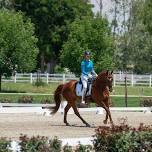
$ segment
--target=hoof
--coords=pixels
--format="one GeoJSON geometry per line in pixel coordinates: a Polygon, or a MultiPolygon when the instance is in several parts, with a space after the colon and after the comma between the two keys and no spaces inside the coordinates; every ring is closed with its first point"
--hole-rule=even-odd
{"type": "Polygon", "coordinates": [[[87,123],[86,122],[86,127],[91,127],[91,125],[87,123]]]}
{"type": "Polygon", "coordinates": [[[107,124],[107,121],[105,120],[102,122],[105,124],[107,124]]]}
{"type": "Polygon", "coordinates": [[[68,123],[64,123],[67,125],[65,126],[70,126],[70,124],[68,123]]]}

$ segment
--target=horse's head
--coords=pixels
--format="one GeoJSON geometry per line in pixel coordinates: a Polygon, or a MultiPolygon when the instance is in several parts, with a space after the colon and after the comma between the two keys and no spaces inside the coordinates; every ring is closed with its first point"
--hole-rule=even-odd
{"type": "Polygon", "coordinates": [[[98,85],[104,84],[104,86],[108,88],[110,92],[112,92],[112,88],[113,78],[113,72],[114,71],[110,72],[107,70],[108,71],[104,71],[99,74],[97,78],[98,82],[98,85]]]}
{"type": "Polygon", "coordinates": [[[109,87],[109,91],[112,92],[112,88],[113,78],[113,71],[109,72],[108,70],[107,72],[107,86],[109,87]]]}

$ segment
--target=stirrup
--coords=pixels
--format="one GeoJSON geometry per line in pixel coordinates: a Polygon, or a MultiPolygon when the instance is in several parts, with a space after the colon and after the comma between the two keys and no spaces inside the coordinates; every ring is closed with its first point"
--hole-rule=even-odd
{"type": "Polygon", "coordinates": [[[81,101],[82,104],[85,104],[85,101],[81,101]]]}

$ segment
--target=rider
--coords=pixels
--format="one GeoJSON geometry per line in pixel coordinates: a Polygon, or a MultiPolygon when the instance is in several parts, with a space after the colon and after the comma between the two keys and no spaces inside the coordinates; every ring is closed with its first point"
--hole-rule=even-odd
{"type": "Polygon", "coordinates": [[[95,71],[94,70],[93,62],[90,60],[90,53],[89,51],[85,51],[84,56],[85,59],[81,62],[81,79],[83,86],[82,94],[82,98],[81,103],[85,104],[84,98],[86,93],[87,87],[87,83],[89,78],[96,77],[97,77],[97,75],[95,71]]]}

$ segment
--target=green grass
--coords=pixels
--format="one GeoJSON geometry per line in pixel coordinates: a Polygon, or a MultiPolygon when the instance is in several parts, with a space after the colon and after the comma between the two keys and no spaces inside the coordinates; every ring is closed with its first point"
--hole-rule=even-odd
{"type": "MultiPolygon", "coordinates": [[[[51,83],[44,85],[46,86],[37,87],[32,84],[28,83],[11,83],[6,82],[4,83],[3,81],[2,86],[2,91],[5,92],[14,92],[14,93],[16,92],[21,93],[19,92],[28,93],[42,93],[49,94],[47,93],[51,94],[54,93],[54,92],[56,88],[59,84],[60,83],[51,83]]],[[[149,87],[136,86],[134,87],[129,86],[127,87],[128,93],[128,95],[136,95],[140,96],[143,95],[148,96],[152,96],[152,86],[151,88],[149,87]]],[[[114,93],[114,94],[119,95],[124,95],[125,90],[124,86],[120,86],[116,87],[113,87],[114,93]]]]}
{"type": "MultiPolygon", "coordinates": [[[[111,98],[111,103],[112,103],[111,107],[125,107],[126,106],[125,103],[125,98],[123,97],[111,97],[110,100],[111,98]]],[[[127,104],[128,102],[127,106],[128,104],[128,107],[139,107],[140,106],[141,98],[139,97],[129,97],[128,100],[127,104]]],[[[95,103],[91,103],[90,106],[90,107],[94,107],[97,105],[95,103]]]]}
{"type": "MultiPolygon", "coordinates": [[[[51,94],[49,95],[32,95],[33,99],[33,103],[44,103],[45,101],[46,100],[50,100],[48,101],[53,102],[53,96],[50,95],[53,94],[56,88],[59,84],[60,83],[51,83],[42,87],[37,87],[29,83],[12,83],[8,82],[6,83],[2,83],[2,92],[22,93],[34,93],[47,94],[51,94]]],[[[134,95],[139,96],[139,97],[128,97],[128,106],[132,107],[135,106],[139,106],[140,104],[141,97],[142,95],[147,96],[152,96],[152,87],[146,87],[136,86],[134,87],[128,86],[127,91],[128,89],[128,95],[134,95]]],[[[21,95],[16,94],[12,95],[0,94],[0,102],[4,102],[5,99],[5,102],[18,102],[18,98],[22,97],[23,95],[19,94],[21,95]]],[[[122,107],[125,106],[125,101],[124,97],[111,97],[112,102],[114,106],[122,107]]],[[[123,95],[124,95],[125,91],[125,88],[122,86],[118,86],[120,87],[113,87],[114,91],[115,92],[110,94],[123,95]]]]}
{"type": "MultiPolygon", "coordinates": [[[[123,97],[113,97],[111,98],[112,106],[119,107],[125,107],[125,98],[123,97]]],[[[128,98],[128,102],[127,102],[129,107],[139,107],[140,105],[141,98],[139,97],[130,97],[128,98]]]]}
{"type": "MultiPolygon", "coordinates": [[[[148,96],[152,96],[152,87],[147,87],[137,86],[133,87],[129,86],[127,88],[128,95],[133,95],[142,96],[140,95],[148,96]]],[[[114,91],[114,94],[119,95],[124,95],[125,91],[125,87],[123,86],[119,86],[117,87],[113,87],[114,91]]]]}
{"type": "Polygon", "coordinates": [[[42,86],[38,87],[32,84],[28,83],[12,83],[4,82],[6,83],[2,83],[2,92],[23,93],[42,93],[47,94],[47,93],[51,94],[55,92],[54,91],[59,84],[60,83],[53,83],[47,84],[44,86],[42,86]]]}

